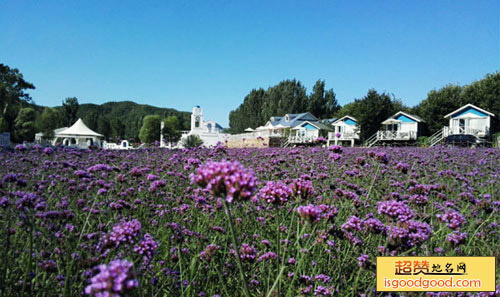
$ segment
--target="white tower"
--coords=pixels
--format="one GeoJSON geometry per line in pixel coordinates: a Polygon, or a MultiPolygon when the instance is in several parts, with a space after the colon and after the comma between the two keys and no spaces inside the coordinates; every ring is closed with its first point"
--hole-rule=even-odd
{"type": "Polygon", "coordinates": [[[204,129],[203,128],[203,116],[201,107],[198,105],[197,105],[194,107],[193,108],[191,116],[191,131],[200,130],[204,129]]]}

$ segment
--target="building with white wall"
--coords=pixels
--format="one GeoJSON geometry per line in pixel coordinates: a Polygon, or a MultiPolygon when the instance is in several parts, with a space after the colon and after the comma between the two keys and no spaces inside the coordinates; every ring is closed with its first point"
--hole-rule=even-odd
{"type": "Polygon", "coordinates": [[[191,117],[191,127],[190,131],[184,131],[180,140],[178,146],[182,146],[183,139],[184,139],[190,135],[196,135],[200,137],[203,141],[203,146],[208,147],[215,147],[219,142],[224,143],[228,138],[230,134],[223,133],[223,129],[221,125],[211,120],[204,120],[202,108],[198,105],[193,107],[191,117]]]}

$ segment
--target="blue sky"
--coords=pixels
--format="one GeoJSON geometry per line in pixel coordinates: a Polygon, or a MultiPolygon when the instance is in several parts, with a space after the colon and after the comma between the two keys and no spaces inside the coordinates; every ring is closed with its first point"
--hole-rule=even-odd
{"type": "Polygon", "coordinates": [[[30,93],[37,104],[52,106],[59,105],[64,98],[76,96],[81,103],[99,103],[125,100],[188,111],[197,103],[203,107],[205,116],[227,126],[229,112],[238,106],[251,89],[271,86],[285,79],[299,79],[310,91],[316,79],[324,79],[328,88],[333,88],[340,103],[345,104],[365,95],[369,88],[392,93],[410,107],[425,98],[428,91],[452,83],[466,84],[500,69],[500,6],[498,0],[448,1],[193,1],[41,1],[4,0],[0,2],[0,62],[21,70],[27,80],[35,84],[36,89],[30,93]]]}

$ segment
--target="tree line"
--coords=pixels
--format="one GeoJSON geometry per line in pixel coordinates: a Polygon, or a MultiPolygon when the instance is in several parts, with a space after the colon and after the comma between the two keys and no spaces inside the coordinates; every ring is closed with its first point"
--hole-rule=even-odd
{"type": "MultiPolygon", "coordinates": [[[[288,113],[310,112],[320,119],[339,118],[347,114],[357,118],[363,140],[367,138],[380,129],[382,121],[399,111],[403,111],[420,116],[425,121],[427,136],[448,124],[445,115],[468,103],[473,104],[495,114],[491,126],[493,133],[500,131],[500,72],[488,74],[482,79],[463,86],[452,84],[428,92],[427,97],[414,107],[405,106],[402,101],[391,94],[370,89],[364,97],[355,99],[350,103],[340,107],[333,89],[326,89],[325,80],[318,80],[309,95],[301,82],[295,79],[283,81],[265,90],[261,88],[251,90],[240,105],[229,114],[229,133],[242,133],[247,127],[255,128],[265,124],[271,116],[282,116],[288,113]]],[[[66,98],[59,107],[52,108],[35,105],[27,92],[36,87],[31,83],[25,81],[20,71],[0,63],[0,132],[10,131],[12,142],[33,141],[35,132],[43,132],[46,138],[52,138],[54,128],[70,127],[78,118],[82,118],[89,128],[103,134],[106,140],[124,139],[149,143],[159,140],[159,134],[163,133],[167,142],[176,142],[180,137],[180,130],[190,130],[190,113],[167,108],[160,108],[135,103],[130,101],[105,103],[101,105],[89,104],[79,104],[77,98],[73,97],[66,98]],[[166,127],[161,132],[156,125],[163,120],[166,127]]]]}
{"type": "Polygon", "coordinates": [[[288,113],[296,113],[309,112],[320,119],[339,118],[345,115],[354,116],[358,121],[362,138],[366,139],[381,128],[381,122],[397,112],[402,111],[419,116],[425,120],[424,135],[430,135],[449,123],[444,116],[469,102],[496,115],[492,120],[491,128],[494,133],[500,131],[500,72],[492,73],[488,74],[482,79],[464,86],[449,84],[439,89],[429,91],[426,98],[414,107],[409,107],[403,104],[402,100],[386,92],[381,93],[371,88],[364,97],[355,99],[351,102],[341,107],[339,106],[333,89],[325,90],[325,81],[319,80],[315,83],[312,93],[307,95],[306,89],[299,80],[286,80],[265,90],[261,88],[251,90],[237,109],[230,112],[229,123],[231,133],[241,133],[247,128],[255,128],[265,124],[271,116],[282,116],[288,113]]]}
{"type": "Polygon", "coordinates": [[[19,70],[0,63],[0,132],[10,132],[12,142],[34,141],[35,132],[43,132],[45,138],[49,139],[53,137],[53,129],[71,126],[80,117],[89,128],[104,135],[104,139],[115,141],[119,139],[124,139],[132,141],[140,141],[139,134],[145,119],[149,115],[156,115],[163,118],[176,117],[179,130],[190,130],[190,113],[168,108],[161,108],[139,104],[129,101],[105,103],[101,105],[91,104],[79,104],[77,97],[70,97],[63,100],[61,106],[52,108],[36,105],[27,92],[36,88],[33,84],[26,81],[19,70]]]}
{"type": "Polygon", "coordinates": [[[312,94],[306,95],[306,89],[300,81],[294,79],[283,81],[276,85],[265,90],[261,88],[252,90],[244,99],[242,104],[235,110],[231,111],[229,115],[229,132],[234,133],[242,133],[247,127],[255,128],[265,124],[271,116],[281,116],[288,113],[302,113],[308,111],[320,118],[326,118],[337,112],[340,108],[333,89],[325,90],[325,81],[319,80],[315,83],[312,94]]]}

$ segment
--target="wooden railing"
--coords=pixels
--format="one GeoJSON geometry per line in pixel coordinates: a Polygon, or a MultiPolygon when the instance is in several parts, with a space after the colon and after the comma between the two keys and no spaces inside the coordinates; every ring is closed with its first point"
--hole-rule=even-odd
{"type": "Polygon", "coordinates": [[[338,132],[329,132],[328,135],[328,139],[331,140],[346,140],[359,139],[359,134],[352,132],[346,132],[342,133],[338,132]]]}
{"type": "Polygon", "coordinates": [[[474,129],[469,127],[451,126],[452,127],[444,127],[444,129],[447,128],[448,131],[446,136],[451,135],[471,135],[479,137],[486,137],[489,133],[489,129],[485,126],[484,129],[474,129]]]}
{"type": "Polygon", "coordinates": [[[397,131],[377,131],[377,132],[365,141],[365,146],[370,147],[374,145],[378,142],[381,141],[401,141],[416,140],[417,138],[417,133],[414,131],[405,132],[397,131]]]}
{"type": "Polygon", "coordinates": [[[288,143],[291,144],[295,144],[302,143],[300,144],[307,143],[312,143],[319,137],[313,136],[290,136],[288,139],[288,143]]]}
{"type": "Polygon", "coordinates": [[[397,131],[378,131],[377,134],[377,138],[380,140],[416,140],[417,133],[414,131],[405,132],[397,131]]]}

